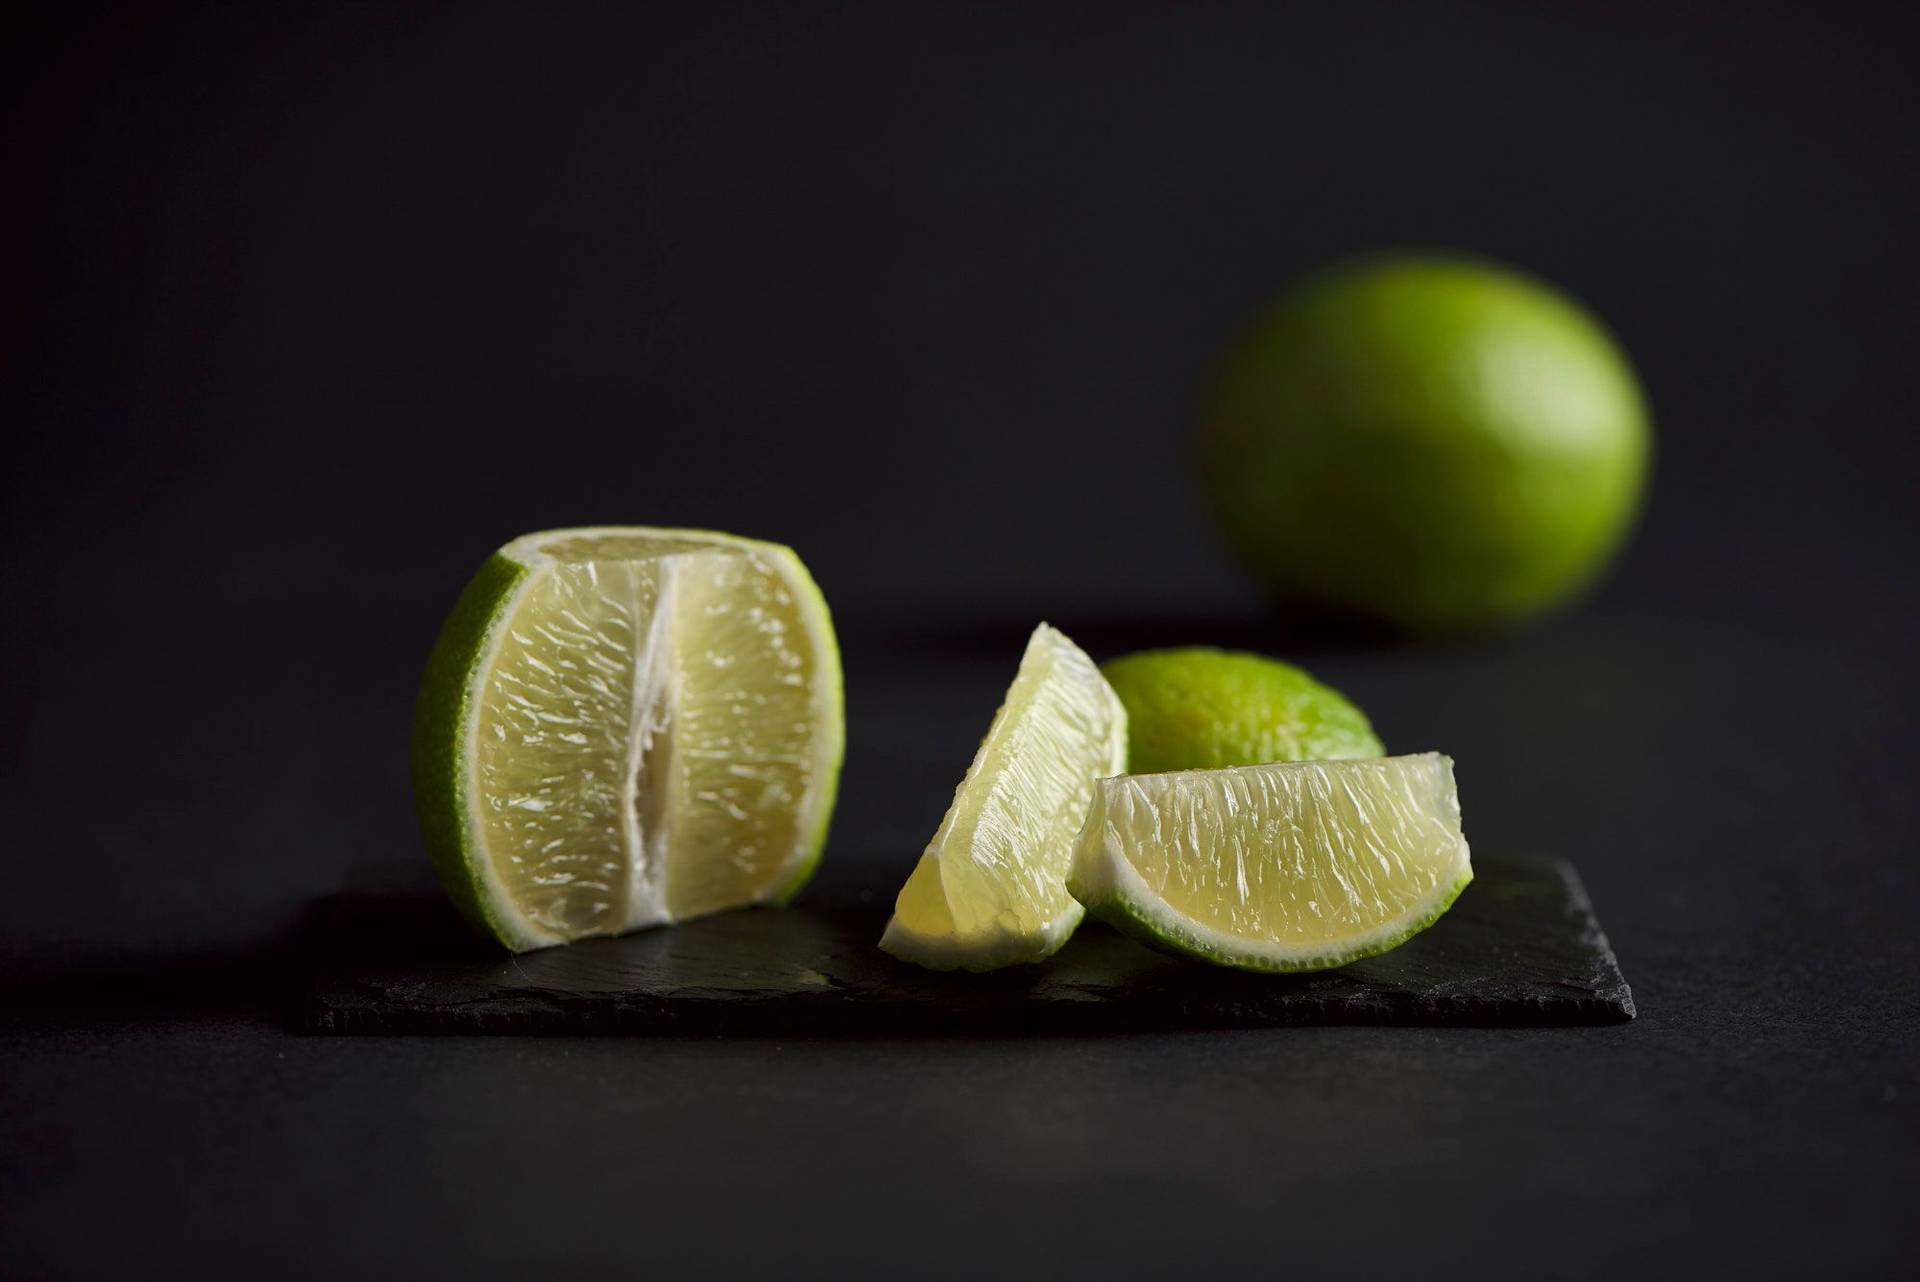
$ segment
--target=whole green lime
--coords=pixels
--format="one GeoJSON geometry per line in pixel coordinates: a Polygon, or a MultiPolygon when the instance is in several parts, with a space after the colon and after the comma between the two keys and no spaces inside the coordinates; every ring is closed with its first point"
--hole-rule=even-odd
{"type": "Polygon", "coordinates": [[[1336,690],[1321,683],[1300,668],[1256,654],[1194,647],[1139,652],[1108,661],[1101,669],[1127,711],[1129,773],[1152,773],[1305,760],[1383,757],[1385,751],[1364,713],[1336,690]]]}
{"type": "Polygon", "coordinates": [[[1392,254],[1337,265],[1289,290],[1258,315],[1224,354],[1202,399],[1202,473],[1220,524],[1251,567],[1281,595],[1423,632],[1474,630],[1518,621],[1562,602],[1588,584],[1620,545],[1638,509],[1649,462],[1651,432],[1643,395],[1628,359],[1598,321],[1574,301],[1538,281],[1484,261],[1434,255],[1392,254]]]}

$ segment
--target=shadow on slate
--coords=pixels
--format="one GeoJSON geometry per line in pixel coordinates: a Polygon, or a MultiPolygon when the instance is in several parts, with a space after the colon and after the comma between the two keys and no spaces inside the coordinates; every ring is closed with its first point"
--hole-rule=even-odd
{"type": "Polygon", "coordinates": [[[314,906],[309,920],[307,988],[295,1021],[307,1031],[354,1034],[837,1034],[1011,1030],[1046,1033],[1335,1024],[1555,1026],[1614,1023],[1634,1017],[1631,994],[1573,867],[1563,861],[1482,862],[1475,880],[1440,923],[1391,953],[1330,971],[1301,975],[1257,976],[1165,957],[1091,921],[1049,962],[981,975],[933,973],[895,961],[876,947],[892,898],[846,881],[858,864],[810,889],[797,908],[736,911],[667,928],[509,957],[471,938],[435,889],[399,867],[314,906]]]}

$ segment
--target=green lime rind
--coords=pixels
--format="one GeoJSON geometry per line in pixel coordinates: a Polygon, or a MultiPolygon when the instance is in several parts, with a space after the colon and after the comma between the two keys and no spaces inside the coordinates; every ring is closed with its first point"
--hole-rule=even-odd
{"type": "Polygon", "coordinates": [[[808,599],[802,616],[817,620],[818,673],[831,736],[820,758],[816,820],[801,854],[788,873],[753,902],[783,907],[799,893],[819,868],[831,822],[845,749],[844,687],[841,658],[829,608],[819,587],[796,553],[786,546],[712,531],[654,529],[650,527],[582,527],[526,534],[492,554],[463,589],[430,654],[416,703],[411,744],[412,783],[423,844],[440,882],[463,919],[478,933],[516,953],[564,941],[520,917],[489,877],[485,852],[469,819],[472,813],[467,756],[487,654],[533,567],[509,554],[517,548],[533,548],[553,537],[630,529],[658,535],[709,538],[721,545],[748,549],[782,563],[787,581],[808,599]]]}
{"type": "Polygon", "coordinates": [[[469,581],[441,630],[429,658],[414,714],[411,759],[414,797],[423,843],[444,889],[464,919],[482,935],[516,951],[552,942],[498,912],[496,896],[486,882],[483,852],[470,825],[465,746],[470,738],[481,665],[490,641],[530,568],[496,551],[469,581]]]}
{"type": "Polygon", "coordinates": [[[1304,760],[1365,759],[1387,755],[1366,714],[1342,694],[1296,666],[1258,654],[1207,647],[1187,647],[1130,653],[1102,664],[1102,672],[1128,712],[1130,772],[1144,774],[1304,760]]]}
{"type": "Polygon", "coordinates": [[[1385,936],[1372,938],[1349,949],[1302,957],[1284,957],[1262,952],[1255,946],[1240,949],[1215,945],[1188,920],[1162,906],[1158,909],[1118,891],[1098,892],[1070,875],[1067,889],[1095,917],[1146,946],[1165,953],[1218,966],[1260,973],[1302,973],[1336,968],[1391,951],[1439,921],[1474,877],[1470,865],[1416,918],[1385,936]]]}
{"type": "Polygon", "coordinates": [[[878,946],[892,957],[933,970],[986,971],[1045,960],[1064,944],[1085,916],[1081,905],[1065,893],[1064,876],[1100,781],[1123,772],[1126,759],[1125,710],[1089,656],[1063,634],[1043,622],[1031,633],[1017,672],[936,831],[900,890],[878,946]]]}

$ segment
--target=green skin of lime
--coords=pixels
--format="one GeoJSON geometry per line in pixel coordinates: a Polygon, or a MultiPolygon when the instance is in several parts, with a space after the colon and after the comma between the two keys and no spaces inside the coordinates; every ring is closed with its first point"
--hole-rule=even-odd
{"type": "Polygon", "coordinates": [[[1621,544],[1639,507],[1652,446],[1645,401],[1628,360],[1597,320],[1565,296],[1515,272],[1472,260],[1402,254],[1342,264],[1292,289],[1258,316],[1221,359],[1203,397],[1200,448],[1203,478],[1222,528],[1253,570],[1279,594],[1419,632],[1475,631],[1517,622],[1565,601],[1589,583],[1621,544]]]}
{"type": "Polygon", "coordinates": [[[1359,759],[1383,756],[1386,752],[1364,713],[1342,695],[1296,667],[1259,655],[1195,647],[1134,653],[1108,662],[1101,669],[1128,711],[1130,773],[1146,773],[1319,759],[1359,759]]]}
{"type": "Polygon", "coordinates": [[[415,709],[411,758],[413,789],[425,850],[452,902],[475,932],[511,947],[516,943],[513,931],[492,912],[478,863],[485,855],[472,847],[470,833],[464,820],[466,776],[462,752],[468,721],[474,714],[470,696],[488,635],[527,569],[495,552],[466,586],[440,633],[429,660],[415,709]]]}

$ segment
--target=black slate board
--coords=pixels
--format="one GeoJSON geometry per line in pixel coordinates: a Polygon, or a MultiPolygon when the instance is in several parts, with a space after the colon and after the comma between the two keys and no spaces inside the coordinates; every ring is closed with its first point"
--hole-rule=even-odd
{"type": "Polygon", "coordinates": [[[1165,957],[1091,921],[1049,962],[982,975],[938,974],[897,962],[876,949],[892,896],[841,880],[813,886],[793,909],[732,912],[675,927],[508,957],[469,937],[438,893],[405,870],[389,870],[384,887],[351,890],[315,904],[310,923],[311,970],[295,1023],[325,1033],[574,1034],[668,1033],[807,1034],[999,1030],[1062,1032],[1335,1024],[1582,1025],[1628,1021],[1635,1013],[1629,990],[1574,869],[1563,861],[1479,861],[1475,880],[1439,924],[1391,953],[1332,971],[1279,977],[1246,974],[1165,957]]]}

